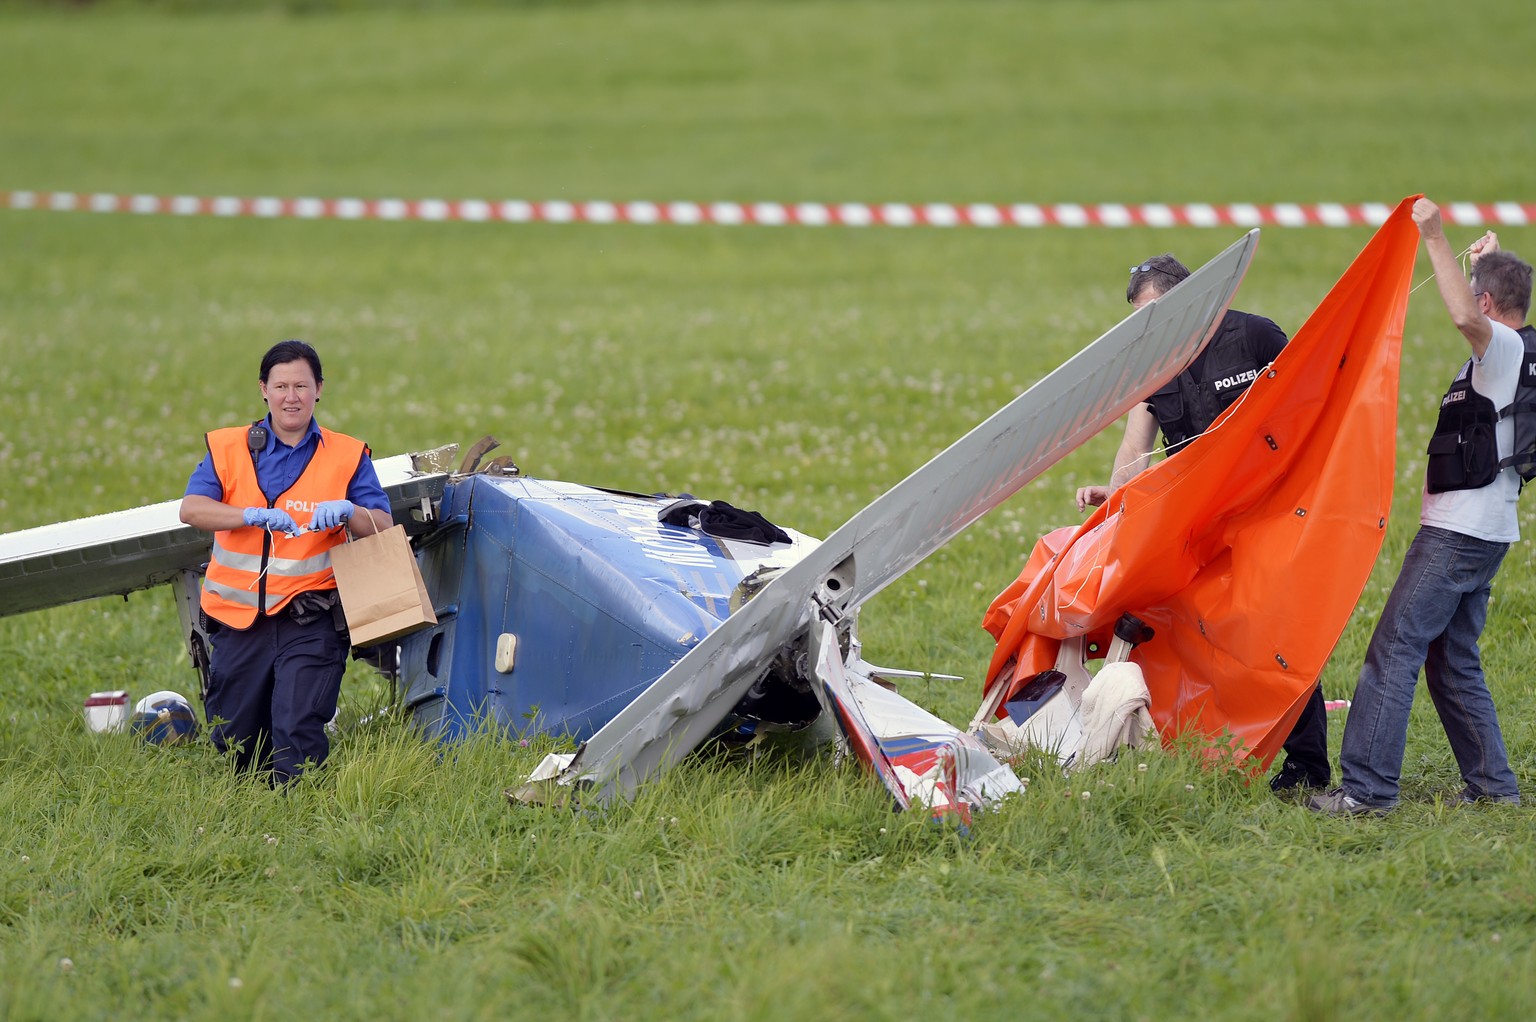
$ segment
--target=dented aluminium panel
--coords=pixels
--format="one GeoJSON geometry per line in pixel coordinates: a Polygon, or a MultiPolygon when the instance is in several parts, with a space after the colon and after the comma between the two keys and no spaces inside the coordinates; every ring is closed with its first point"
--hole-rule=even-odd
{"type": "Polygon", "coordinates": [[[589,737],[730,615],[743,579],[754,572],[794,563],[815,541],[791,533],[792,543],[765,545],[717,539],[696,529],[664,524],[657,517],[674,499],[613,492],[569,483],[475,474],[450,483],[443,496],[438,530],[420,541],[419,563],[440,624],[401,640],[400,674],[406,681],[405,700],[415,720],[434,736],[453,739],[484,723],[520,732],[567,733],[580,740],[589,737]],[[510,671],[497,671],[498,647],[506,667],[510,649],[510,671]]]}

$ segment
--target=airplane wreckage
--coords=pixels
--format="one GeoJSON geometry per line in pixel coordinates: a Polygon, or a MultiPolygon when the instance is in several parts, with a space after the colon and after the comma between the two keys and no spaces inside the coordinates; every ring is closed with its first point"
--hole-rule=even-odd
{"type": "MultiPolygon", "coordinates": [[[[710,739],[835,722],[835,739],[879,777],[899,806],[967,817],[1023,786],[1005,761],[1028,743],[1050,750],[1069,768],[1110,754],[1127,721],[1096,716],[1093,682],[1132,675],[1165,739],[1186,730],[1238,736],[1251,761],[1267,765],[1303,704],[1367,579],[1384,531],[1392,481],[1397,352],[1416,243],[1405,202],[1284,352],[1206,436],[1136,477],[1080,526],[1046,536],[1020,579],[995,602],[985,624],[999,640],[981,708],[969,731],[951,726],[880,683],[906,675],[867,663],[857,633],[858,610],[868,600],[1186,367],[1213,333],[1253,258],[1260,232],[1254,229],[1164,296],[1132,314],[822,540],[771,527],[757,535],[720,535],[711,523],[729,506],[526,477],[478,444],[454,470],[456,448],[376,460],[396,521],[408,534],[438,623],[358,653],[393,678],[407,716],[430,739],[453,740],[482,725],[572,737],[575,754],[551,756],[515,794],[531,800],[566,794],[587,805],[626,796],[710,739]],[[1358,412],[1351,387],[1369,389],[1376,400],[1358,412]],[[1085,661],[1105,655],[1116,667],[1090,675],[1085,661]]],[[[212,537],[178,521],[179,500],[0,535],[0,616],[171,584],[192,663],[205,669],[207,645],[197,601],[212,537]]]]}

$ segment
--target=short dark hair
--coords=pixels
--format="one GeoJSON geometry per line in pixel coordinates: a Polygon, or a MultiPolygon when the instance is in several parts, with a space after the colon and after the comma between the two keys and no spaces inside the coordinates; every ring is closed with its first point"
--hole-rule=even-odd
{"type": "Polygon", "coordinates": [[[279,342],[271,347],[263,357],[260,368],[260,381],[266,384],[271,370],[276,366],[302,360],[309,363],[317,384],[323,382],[323,377],[320,358],[312,346],[302,340],[290,339],[279,342]]]}
{"type": "Polygon", "coordinates": [[[1517,312],[1522,319],[1529,313],[1532,292],[1533,268],[1511,252],[1500,250],[1481,256],[1472,268],[1471,277],[1474,291],[1486,291],[1490,296],[1495,310],[1505,313],[1517,312]]]}
{"type": "Polygon", "coordinates": [[[1160,296],[1190,275],[1190,270],[1171,253],[1166,253],[1149,258],[1131,268],[1131,274],[1126,293],[1127,302],[1132,304],[1140,293],[1150,287],[1160,296]]]}

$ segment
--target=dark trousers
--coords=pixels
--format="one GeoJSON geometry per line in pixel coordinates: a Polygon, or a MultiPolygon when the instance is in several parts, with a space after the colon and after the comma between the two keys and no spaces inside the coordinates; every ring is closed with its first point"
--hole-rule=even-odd
{"type": "Polygon", "coordinates": [[[1285,769],[1293,773],[1302,772],[1316,786],[1325,786],[1331,776],[1327,742],[1327,713],[1321,688],[1319,684],[1314,689],[1303,711],[1283,745],[1286,754],[1285,769]]]}
{"type": "Polygon", "coordinates": [[[324,728],[334,715],[349,647],[345,633],[338,633],[330,613],[300,625],[285,611],[273,616],[259,616],[249,629],[239,630],[217,623],[212,631],[211,678],[204,708],[208,720],[215,723],[211,737],[218,750],[233,755],[238,770],[271,770],[273,784],[284,784],[298,776],[306,765],[317,766],[325,761],[330,745],[324,728]]]}

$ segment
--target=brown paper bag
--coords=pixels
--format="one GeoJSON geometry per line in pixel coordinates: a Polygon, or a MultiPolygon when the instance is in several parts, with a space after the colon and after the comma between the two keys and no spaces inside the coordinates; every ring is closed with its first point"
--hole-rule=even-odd
{"type": "Polygon", "coordinates": [[[383,532],[338,545],[331,550],[331,561],[353,646],[367,646],[412,632],[437,622],[418,566],[402,526],[397,525],[383,532]]]}

